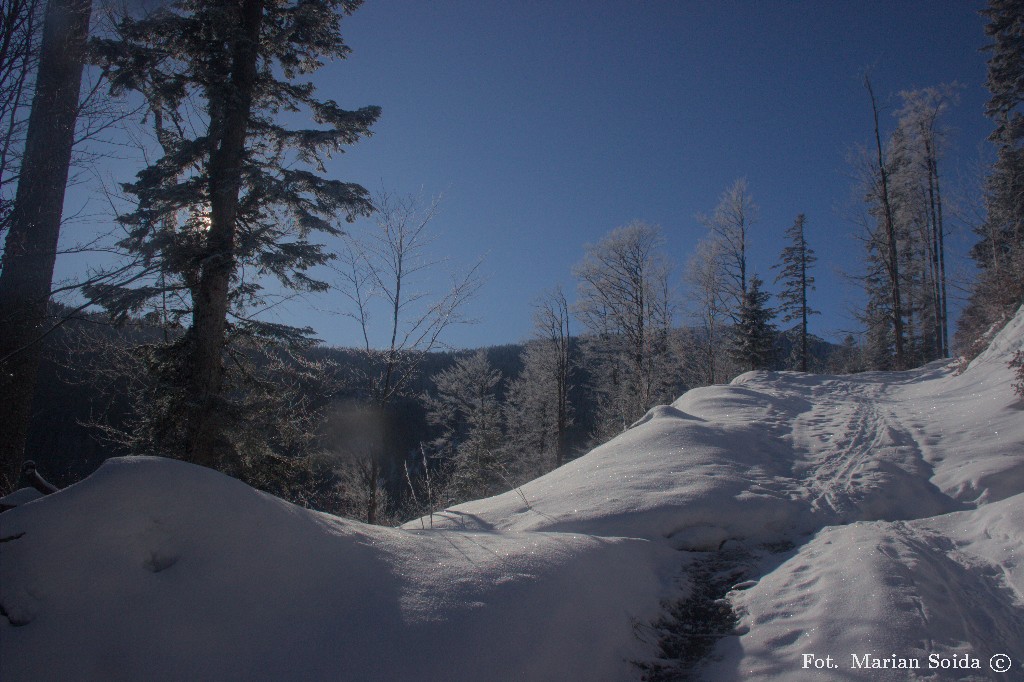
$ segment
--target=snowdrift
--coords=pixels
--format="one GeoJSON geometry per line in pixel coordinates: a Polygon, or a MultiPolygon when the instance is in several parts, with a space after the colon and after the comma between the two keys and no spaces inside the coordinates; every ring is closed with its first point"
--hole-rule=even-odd
{"type": "Polygon", "coordinates": [[[0,678],[7,680],[197,680],[602,679],[620,679],[629,672],[628,658],[639,654],[630,619],[651,616],[664,585],[657,571],[668,552],[645,541],[561,534],[427,533],[373,527],[303,510],[212,471],[179,462],[149,458],[112,459],[86,481],[50,497],[0,515],[3,555],[0,564],[0,601],[7,616],[0,621],[0,678]]]}
{"type": "Polygon", "coordinates": [[[113,459],[83,483],[0,515],[0,678],[7,680],[117,679],[604,680],[639,679],[633,660],[654,661],[659,654],[643,625],[658,617],[660,600],[685,597],[690,591],[686,568],[710,557],[750,579],[723,595],[740,622],[695,672],[708,680],[1024,679],[1024,405],[1013,394],[1007,359],[1024,344],[1023,311],[963,373],[939,362],[910,372],[830,376],[761,372],[744,374],[729,385],[692,390],[670,406],[657,407],[625,433],[579,459],[509,493],[435,513],[430,531],[417,520],[398,530],[372,527],[300,509],[211,471],[173,461],[145,458],[113,459]]]}

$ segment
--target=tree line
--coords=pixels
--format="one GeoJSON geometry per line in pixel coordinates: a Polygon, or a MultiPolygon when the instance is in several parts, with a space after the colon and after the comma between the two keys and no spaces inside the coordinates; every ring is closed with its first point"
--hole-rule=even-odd
{"type": "MultiPolygon", "coordinates": [[[[480,351],[453,357],[450,366],[427,372],[449,326],[464,322],[463,307],[479,286],[479,263],[450,274],[451,288],[431,296],[412,283],[426,272],[448,265],[429,256],[436,201],[379,192],[326,176],[325,160],[371,134],[379,107],[348,108],[318,97],[311,76],[325,61],[347,56],[340,23],[362,4],[356,0],[281,2],[266,0],[177,0],[142,15],[123,11],[89,37],[92,6],[87,0],[6,3],[0,85],[5,93],[2,212],[5,241],[0,287],[1,489],[14,487],[24,454],[32,398],[45,338],[69,317],[48,315],[56,248],[85,63],[97,68],[107,93],[143,114],[152,138],[143,169],[120,189],[127,208],[117,217],[119,264],[92,275],[80,288],[91,317],[136,330],[125,343],[83,333],[75,343],[92,350],[94,386],[130,406],[124,416],[96,424],[122,451],[173,456],[217,468],[303,502],[329,505],[373,523],[510,488],[625,430],[653,405],[672,400],[684,389],[727,381],[743,371],[766,369],[832,370],[901,369],[951,354],[946,256],[942,116],[956,97],[953,85],[904,92],[895,129],[883,136],[879,103],[869,78],[864,80],[874,122],[872,141],[857,162],[864,205],[864,341],[847,340],[825,364],[808,329],[814,290],[813,218],[797,213],[774,269],[775,302],[748,257],[759,212],[745,180],[737,180],[699,220],[708,231],[679,274],[674,272],[660,227],[635,220],[587,246],[574,270],[575,302],[557,288],[535,302],[535,336],[516,357],[517,371],[506,376],[480,351]],[[276,292],[326,292],[335,287],[364,342],[345,362],[317,352],[312,329],[269,323],[260,313],[275,302],[276,292]],[[395,410],[416,405],[430,434],[410,448],[394,450],[395,410]],[[372,228],[345,235],[338,221],[372,216],[372,228]],[[315,240],[325,235],[345,240],[337,254],[315,240]],[[313,120],[308,129],[284,126],[298,112],[313,120]],[[675,291],[680,278],[685,284],[685,303],[675,291]],[[780,334],[776,320],[797,326],[780,334]]],[[[954,340],[967,352],[1013,313],[1024,293],[1021,194],[1021,48],[1015,34],[1023,13],[1020,0],[991,0],[988,9],[990,115],[997,155],[983,194],[986,210],[972,254],[980,273],[954,340]]]]}

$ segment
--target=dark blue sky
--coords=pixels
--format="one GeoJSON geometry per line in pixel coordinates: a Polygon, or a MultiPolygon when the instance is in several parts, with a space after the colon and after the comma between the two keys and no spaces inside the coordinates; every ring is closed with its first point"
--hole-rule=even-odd
{"type": "MultiPolygon", "coordinates": [[[[487,282],[469,310],[481,322],[455,330],[447,340],[458,347],[525,340],[531,333],[530,302],[538,293],[557,284],[574,294],[571,267],[582,258],[583,246],[635,218],[662,225],[680,289],[683,264],[704,231],[693,215],[713,209],[722,190],[743,176],[762,211],[751,233],[753,267],[767,280],[796,213],[807,213],[810,244],[818,250],[818,290],[811,303],[826,313],[813,319],[812,329],[827,338],[856,327],[847,310],[857,301],[857,287],[838,276],[837,269],[855,270],[862,253],[847,215],[853,189],[847,158],[853,145],[871,141],[871,111],[861,77],[868,68],[883,103],[895,105],[897,91],[959,80],[964,86],[960,103],[947,119],[954,131],[943,171],[951,189],[958,175],[970,172],[991,125],[983,116],[985,65],[983,19],[975,13],[981,3],[962,0],[769,2],[691,1],[466,1],[371,0],[344,22],[344,35],[353,52],[347,60],[328,66],[315,77],[323,94],[350,108],[377,103],[384,111],[373,135],[330,163],[333,176],[401,193],[446,194],[437,221],[439,252],[467,265],[483,254],[487,282]]],[[[314,326],[326,342],[343,345],[359,340],[351,319],[318,311],[343,306],[338,296],[292,305],[280,319],[314,326]]],[[[966,251],[970,237],[956,234],[950,240],[955,250],[966,251]]]]}

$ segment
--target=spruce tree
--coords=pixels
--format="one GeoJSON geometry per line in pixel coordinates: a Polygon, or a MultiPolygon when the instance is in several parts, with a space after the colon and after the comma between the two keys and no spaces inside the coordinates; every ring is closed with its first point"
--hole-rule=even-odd
{"type": "Polygon", "coordinates": [[[441,429],[441,434],[431,445],[434,456],[442,460],[450,476],[448,483],[449,501],[453,503],[496,494],[511,488],[506,450],[503,446],[502,411],[496,394],[503,379],[501,371],[493,368],[482,349],[470,356],[460,358],[455,365],[435,375],[436,395],[427,399],[428,421],[441,429]]]}
{"type": "Polygon", "coordinates": [[[780,257],[780,262],[776,267],[781,269],[775,281],[783,286],[778,295],[780,302],[778,311],[783,314],[782,322],[800,321],[800,370],[806,372],[808,368],[807,327],[809,316],[820,312],[808,306],[807,292],[814,289],[814,278],[809,272],[812,265],[817,260],[812,249],[808,246],[805,235],[805,215],[800,213],[793,224],[786,232],[791,244],[784,248],[780,257]]]}
{"type": "Polygon", "coordinates": [[[115,92],[135,91],[145,98],[161,155],[123,188],[136,202],[135,209],[120,218],[127,235],[118,245],[140,265],[126,284],[91,287],[89,293],[119,319],[150,310],[167,323],[182,325],[186,331],[167,343],[150,349],[150,365],[162,400],[152,406],[160,447],[202,464],[217,465],[236,458],[231,432],[244,420],[229,396],[231,381],[224,354],[240,338],[297,344],[308,342],[311,331],[261,321],[252,314],[265,300],[262,278],[274,278],[287,289],[324,292],[328,285],[309,276],[308,270],[333,258],[312,236],[341,234],[335,219],[342,215],[349,221],[372,212],[372,202],[362,186],[323,177],[324,159],[367,135],[380,113],[376,106],[347,111],[333,101],[316,99],[314,85],[303,79],[331,58],[343,58],[350,52],[340,36],[340,20],[362,4],[354,0],[179,0],[138,19],[126,15],[116,23],[116,37],[94,41],[93,52],[115,92]],[[278,119],[307,111],[318,126],[310,129],[288,129],[278,119]]]}
{"type": "Polygon", "coordinates": [[[775,313],[767,304],[771,294],[762,290],[763,282],[757,274],[749,280],[749,288],[739,310],[739,318],[733,330],[731,353],[737,363],[748,370],[770,369],[773,359],[773,348],[776,330],[772,323],[775,313]]]}
{"type": "Polygon", "coordinates": [[[987,179],[985,195],[986,219],[975,229],[979,239],[970,252],[980,271],[969,301],[962,314],[958,334],[960,347],[970,355],[980,351],[984,343],[968,347],[997,323],[1006,321],[1024,301],[1024,108],[1024,0],[989,0],[988,8],[980,12],[989,20],[984,32],[992,41],[986,48],[990,53],[986,86],[991,94],[985,110],[996,126],[989,138],[997,147],[996,161],[987,179]]]}

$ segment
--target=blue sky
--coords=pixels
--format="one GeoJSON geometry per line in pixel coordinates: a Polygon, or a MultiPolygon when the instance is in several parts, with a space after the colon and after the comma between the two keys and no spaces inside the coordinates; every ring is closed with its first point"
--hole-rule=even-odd
{"type": "MultiPolygon", "coordinates": [[[[576,289],[570,269],[582,257],[584,245],[635,218],[662,225],[680,289],[683,264],[705,231],[693,216],[713,209],[722,190],[744,176],[761,213],[751,232],[752,263],[765,280],[783,245],[783,233],[800,211],[807,215],[809,240],[818,253],[818,289],[811,303],[826,313],[812,319],[812,331],[829,338],[857,326],[847,312],[857,301],[857,287],[838,275],[840,269],[855,270],[861,251],[845,208],[851,202],[852,184],[847,158],[853,145],[871,142],[871,111],[861,76],[868,69],[882,102],[895,105],[898,90],[958,81],[964,85],[960,103],[947,119],[954,132],[943,172],[950,187],[974,166],[991,125],[983,116],[985,65],[983,19],[975,13],[980,3],[964,1],[701,2],[691,1],[458,1],[370,0],[342,25],[352,56],[323,69],[315,78],[322,94],[351,109],[374,103],[384,109],[373,135],[330,163],[334,177],[400,193],[445,193],[437,227],[439,252],[467,266],[483,255],[486,283],[468,311],[480,323],[455,329],[446,340],[460,348],[512,342],[530,337],[530,301],[543,290],[559,284],[570,294],[576,289]]],[[[355,344],[359,337],[350,319],[321,312],[342,307],[339,295],[291,304],[280,320],[313,326],[328,344],[355,344]]],[[[970,236],[959,234],[949,239],[956,252],[969,248],[970,236]]]]}

